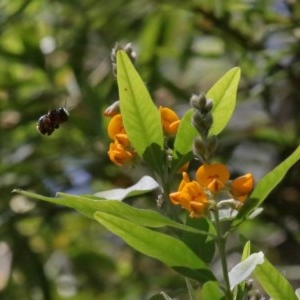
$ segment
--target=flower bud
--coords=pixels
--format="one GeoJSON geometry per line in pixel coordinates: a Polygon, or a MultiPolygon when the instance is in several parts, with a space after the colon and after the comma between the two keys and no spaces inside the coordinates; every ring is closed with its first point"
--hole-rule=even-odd
{"type": "Polygon", "coordinates": [[[191,120],[194,127],[200,132],[202,132],[205,127],[205,121],[203,119],[203,115],[197,110],[196,110],[193,115],[191,120]]]}
{"type": "Polygon", "coordinates": [[[254,181],[253,175],[250,173],[248,173],[235,179],[231,182],[230,188],[230,192],[234,199],[235,199],[243,203],[252,190],[253,189],[254,181]]]}
{"type": "Polygon", "coordinates": [[[117,73],[116,64],[117,58],[116,60],[117,54],[117,52],[120,50],[124,50],[130,59],[132,63],[134,63],[136,59],[136,53],[137,52],[133,51],[132,44],[130,43],[126,44],[125,47],[123,47],[119,44],[117,42],[111,52],[111,60],[113,72],[113,73],[116,78],[117,73]]]}
{"type": "Polygon", "coordinates": [[[208,113],[212,110],[213,106],[213,101],[210,99],[206,99],[206,103],[204,109],[203,108],[203,113],[208,113]]]}
{"type": "Polygon", "coordinates": [[[136,55],[137,56],[135,51],[134,51],[132,47],[132,43],[129,43],[125,45],[124,50],[126,52],[132,63],[134,63],[136,59],[136,55]]]}
{"type": "Polygon", "coordinates": [[[206,103],[206,98],[204,94],[195,95],[194,93],[190,99],[190,103],[191,107],[192,107],[200,111],[205,107],[206,103]]]}
{"type": "Polygon", "coordinates": [[[194,140],[193,145],[193,152],[195,156],[201,159],[205,157],[206,155],[206,148],[205,144],[201,138],[200,137],[196,137],[194,140]]]}
{"type": "Polygon", "coordinates": [[[208,131],[211,127],[213,123],[213,118],[211,113],[209,113],[204,117],[205,127],[208,131]]]}
{"type": "Polygon", "coordinates": [[[216,136],[214,135],[209,137],[206,143],[207,150],[212,154],[214,154],[217,149],[218,145],[218,140],[216,136]]]}

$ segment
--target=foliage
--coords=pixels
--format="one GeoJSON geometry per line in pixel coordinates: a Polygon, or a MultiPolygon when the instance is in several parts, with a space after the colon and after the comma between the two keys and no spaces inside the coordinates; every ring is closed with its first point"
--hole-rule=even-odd
{"type": "MultiPolygon", "coordinates": [[[[130,246],[146,255],[157,259],[166,265],[173,268],[182,275],[198,281],[201,285],[211,281],[217,282],[215,276],[210,270],[210,261],[205,263],[207,253],[202,257],[198,249],[204,248],[207,241],[203,239],[196,249],[198,256],[185,240],[152,230],[146,227],[154,227],[170,225],[190,232],[189,226],[186,227],[169,219],[161,216],[151,211],[130,208],[118,201],[110,200],[110,192],[106,192],[108,199],[91,196],[75,196],[59,194],[63,198],[49,198],[19,190],[15,190],[20,194],[74,208],[103,225],[109,230],[120,237],[130,246]]],[[[155,134],[158,130],[162,137],[161,122],[157,115],[157,111],[148,93],[144,84],[124,51],[120,50],[117,53],[117,74],[120,97],[120,107],[126,132],[131,140],[134,147],[147,164],[149,168],[156,172],[160,182],[162,182],[162,191],[169,190],[167,186],[172,180],[173,173],[167,174],[166,167],[163,163],[162,138],[156,139],[155,134]],[[145,152],[151,152],[152,156],[144,156],[145,152]],[[154,161],[158,157],[159,165],[154,161]],[[155,154],[156,149],[161,150],[155,154]]],[[[222,208],[220,200],[218,204],[214,204],[208,209],[214,214],[209,217],[215,232],[212,236],[214,242],[218,247],[221,259],[224,279],[224,286],[220,282],[217,289],[224,291],[216,294],[205,288],[205,295],[210,298],[215,296],[219,299],[245,299],[234,294],[239,290],[244,296],[253,291],[245,286],[245,280],[254,272],[259,281],[273,299],[296,299],[296,295],[286,280],[279,277],[277,272],[273,272],[271,276],[265,276],[267,270],[274,267],[266,261],[262,252],[251,254],[238,264],[228,273],[225,249],[225,242],[229,233],[234,227],[234,221],[242,218],[239,214],[235,217],[234,210],[239,206],[231,206],[230,215],[225,217],[221,215],[222,208]],[[229,229],[222,233],[220,225],[221,220],[230,221],[229,229]],[[282,284],[286,287],[278,289],[282,284]]],[[[216,111],[223,105],[219,102],[226,101],[227,109],[223,109],[223,118],[215,119],[213,128],[223,128],[229,120],[234,109],[238,80],[232,80],[232,72],[237,70],[231,70],[210,89],[210,95],[216,95],[216,110],[211,111],[215,117],[216,111]]],[[[280,180],[288,170],[300,157],[300,145],[297,150],[278,167],[265,176],[254,190],[247,203],[251,203],[252,199],[260,199],[256,204],[241,214],[245,218],[260,204],[266,199],[267,194],[280,180]]],[[[207,236],[211,234],[200,226],[199,233],[207,236]]],[[[214,192],[212,189],[212,195],[208,194],[211,200],[215,199],[214,192]]],[[[204,105],[203,98],[199,98],[199,106],[204,105]]],[[[189,290],[193,289],[192,285],[188,285],[189,290]]],[[[191,207],[184,207],[191,212],[191,207]]],[[[167,198],[166,193],[160,196],[167,198]]],[[[145,187],[145,192],[150,191],[145,187]]],[[[235,203],[233,198],[230,203],[235,203]]],[[[192,147],[192,139],[189,147],[192,147]]],[[[115,195],[114,190],[111,196],[115,195]]],[[[227,199],[224,203],[229,203],[227,199]]],[[[233,205],[238,205],[238,201],[233,205]]],[[[198,239],[195,234],[194,239],[198,239]]],[[[195,296],[190,296],[192,300],[195,296]]]]}

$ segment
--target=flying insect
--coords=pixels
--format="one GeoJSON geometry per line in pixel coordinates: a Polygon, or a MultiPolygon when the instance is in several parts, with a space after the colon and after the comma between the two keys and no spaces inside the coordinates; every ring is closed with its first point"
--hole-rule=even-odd
{"type": "Polygon", "coordinates": [[[69,118],[69,111],[64,107],[60,107],[55,109],[54,110],[48,111],[48,113],[40,117],[37,122],[36,127],[39,132],[44,135],[51,135],[54,131],[54,130],[59,128],[60,124],[67,121],[69,118]]]}

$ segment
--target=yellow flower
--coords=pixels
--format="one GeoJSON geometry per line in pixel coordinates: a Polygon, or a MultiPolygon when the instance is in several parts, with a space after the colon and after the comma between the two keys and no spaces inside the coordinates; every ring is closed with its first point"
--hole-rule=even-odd
{"type": "Polygon", "coordinates": [[[198,182],[194,181],[191,182],[186,172],[183,172],[183,178],[179,186],[178,191],[170,194],[170,201],[175,205],[182,205],[180,206],[190,212],[190,217],[194,218],[195,217],[200,217],[204,214],[206,209],[208,206],[208,200],[203,189],[198,182]]]}
{"type": "Polygon", "coordinates": [[[196,173],[196,176],[197,180],[200,184],[202,186],[208,189],[213,193],[216,193],[224,187],[226,182],[229,180],[230,174],[226,166],[222,164],[218,163],[215,163],[211,164],[204,164],[200,166],[196,173]]]}
{"type": "Polygon", "coordinates": [[[132,162],[136,157],[136,152],[135,152],[124,145],[118,142],[118,140],[115,140],[114,142],[110,144],[109,150],[108,153],[110,160],[114,163],[119,166],[123,166],[132,162]]]}
{"type": "Polygon", "coordinates": [[[230,187],[230,192],[233,198],[243,203],[246,199],[252,190],[253,188],[254,182],[253,175],[250,173],[248,173],[244,175],[237,178],[231,182],[230,187]]]}
{"type": "Polygon", "coordinates": [[[166,135],[170,135],[172,136],[176,134],[178,127],[180,123],[180,120],[176,113],[172,110],[168,108],[160,106],[159,109],[159,113],[160,113],[163,130],[166,135]]]}
{"type": "Polygon", "coordinates": [[[116,114],[118,115],[113,116],[110,121],[108,125],[108,133],[109,137],[113,140],[115,139],[116,135],[121,134],[126,134],[126,132],[123,123],[121,114],[116,114]]]}

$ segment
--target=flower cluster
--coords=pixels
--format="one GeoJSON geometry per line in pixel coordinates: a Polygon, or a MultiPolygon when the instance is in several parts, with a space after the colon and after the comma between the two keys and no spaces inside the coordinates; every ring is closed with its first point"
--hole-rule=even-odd
{"type": "Polygon", "coordinates": [[[208,164],[206,163],[199,167],[196,173],[196,180],[191,181],[186,171],[182,173],[183,178],[179,186],[178,191],[170,194],[170,200],[175,205],[180,205],[190,213],[190,217],[195,218],[203,216],[209,209],[213,208],[216,204],[215,200],[217,196],[226,193],[234,200],[236,201],[236,207],[242,205],[252,190],[254,182],[252,174],[249,173],[237,178],[233,180],[229,180],[230,174],[226,166],[220,163],[216,163],[208,164]]]}
{"type": "Polygon", "coordinates": [[[125,130],[121,114],[115,114],[111,119],[108,126],[108,136],[114,141],[110,144],[108,153],[110,160],[117,165],[120,166],[126,165],[133,162],[137,156],[137,154],[131,145],[125,130]]]}
{"type": "MultiPolygon", "coordinates": [[[[137,157],[137,154],[132,146],[130,142],[123,124],[122,116],[121,116],[119,108],[119,101],[117,101],[106,109],[104,113],[105,116],[112,117],[108,125],[108,135],[113,141],[110,145],[108,153],[110,160],[118,166],[122,166],[130,164],[134,162],[137,157]]],[[[164,134],[167,136],[175,136],[180,122],[179,118],[175,112],[169,108],[160,106],[159,111],[161,118],[161,122],[164,134]]]]}

